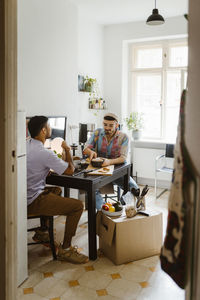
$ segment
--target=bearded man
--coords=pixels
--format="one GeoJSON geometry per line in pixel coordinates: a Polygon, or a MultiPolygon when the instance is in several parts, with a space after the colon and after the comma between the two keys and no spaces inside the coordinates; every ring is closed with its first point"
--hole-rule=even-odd
{"type": "MultiPolygon", "coordinates": [[[[119,130],[118,129],[119,125],[118,121],[118,117],[113,113],[108,113],[104,115],[103,124],[103,128],[98,128],[93,134],[87,143],[83,153],[88,156],[90,160],[97,157],[101,157],[105,158],[103,163],[103,167],[111,165],[120,164],[126,162],[128,151],[129,140],[127,135],[119,130]]],[[[96,206],[97,210],[101,209],[103,203],[103,199],[98,189],[96,192],[96,206]]],[[[129,185],[131,191],[131,188],[140,189],[131,176],[129,179],[129,185]]],[[[112,183],[118,185],[123,190],[123,178],[119,178],[112,183]]]]}

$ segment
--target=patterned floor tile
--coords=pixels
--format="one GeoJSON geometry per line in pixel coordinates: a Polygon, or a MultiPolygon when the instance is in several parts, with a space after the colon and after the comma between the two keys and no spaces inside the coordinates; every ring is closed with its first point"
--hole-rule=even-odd
{"type": "Polygon", "coordinates": [[[40,282],[43,278],[43,274],[41,272],[35,271],[36,272],[32,272],[31,275],[30,273],[28,279],[24,281],[24,282],[21,286],[22,288],[26,288],[33,287],[40,282]]]}
{"type": "Polygon", "coordinates": [[[85,266],[84,268],[86,269],[84,270],[88,272],[89,271],[94,271],[94,267],[92,266],[85,266]]]}
{"type": "Polygon", "coordinates": [[[23,290],[23,293],[24,295],[29,294],[33,294],[33,290],[34,291],[32,287],[28,288],[24,288],[23,290]]]}
{"type": "Polygon", "coordinates": [[[142,282],[139,282],[140,286],[143,288],[147,288],[149,285],[150,284],[146,281],[142,282]]]}
{"type": "Polygon", "coordinates": [[[88,289],[90,288],[79,286],[75,286],[77,287],[70,288],[61,296],[61,300],[92,300],[97,298],[96,290],[88,289]]]}
{"type": "Polygon", "coordinates": [[[70,287],[74,287],[79,285],[79,284],[78,280],[71,280],[73,281],[69,281],[68,283],[70,287]]]}
{"type": "Polygon", "coordinates": [[[107,286],[112,280],[110,276],[106,274],[104,274],[95,270],[96,271],[91,272],[87,272],[83,275],[80,277],[79,282],[81,286],[84,286],[93,289],[97,290],[104,289],[107,287],[107,286]]]}
{"type": "Polygon", "coordinates": [[[108,294],[119,298],[124,300],[127,299],[135,299],[139,294],[141,290],[141,286],[137,283],[132,282],[127,280],[121,279],[115,279],[117,280],[112,280],[112,281],[106,288],[106,289],[108,292],[108,294]]]}
{"type": "Polygon", "coordinates": [[[102,289],[100,290],[96,290],[97,295],[100,296],[104,296],[108,295],[108,294],[106,289],[102,289]]]}
{"type": "Polygon", "coordinates": [[[121,277],[122,276],[118,273],[114,273],[116,274],[111,274],[111,276],[113,280],[116,279],[120,279],[121,277]]]}
{"type": "Polygon", "coordinates": [[[54,277],[57,278],[68,281],[73,280],[77,280],[79,279],[81,275],[85,273],[85,270],[83,266],[74,264],[70,264],[70,263],[65,262],[56,266],[56,267],[54,270],[54,277]]]}
{"type": "MultiPolygon", "coordinates": [[[[155,256],[137,261],[132,262],[118,266],[115,265],[101,253],[96,261],[90,261],[86,264],[82,265],[76,265],[65,262],[53,261],[50,249],[45,248],[41,245],[35,245],[28,248],[29,272],[29,277],[17,291],[17,300],[94,300],[92,299],[117,300],[121,299],[138,300],[184,300],[184,291],[178,288],[172,280],[161,270],[158,256],[155,256]],[[105,291],[106,289],[107,294],[99,296],[96,291],[100,290],[105,291]],[[69,286],[69,282],[73,282],[72,286],[69,286]],[[24,289],[28,292],[24,295],[24,289]],[[46,275],[44,279],[44,272],[46,275]]],[[[147,199],[147,208],[154,208],[163,212],[163,231],[165,234],[167,221],[168,192],[163,195],[159,199],[155,200],[154,190],[151,187],[147,199]]],[[[84,211],[77,229],[76,235],[73,239],[73,245],[77,245],[82,248],[83,253],[88,255],[87,211],[84,211]]],[[[58,216],[54,221],[57,241],[62,241],[63,237],[65,218],[64,216],[58,216]]],[[[32,234],[29,234],[29,239],[32,240],[32,234]]]]}
{"type": "Polygon", "coordinates": [[[118,266],[112,263],[108,258],[104,257],[102,257],[102,258],[98,260],[98,261],[94,263],[94,269],[105,274],[109,274],[116,273],[120,272],[124,267],[124,265],[118,265],[118,266]]]}
{"type": "Polygon", "coordinates": [[[34,293],[35,293],[41,296],[49,299],[50,298],[54,298],[59,297],[63,294],[64,294],[66,290],[68,287],[68,282],[54,277],[47,277],[49,278],[44,278],[41,282],[34,287],[34,293]]]}
{"type": "Polygon", "coordinates": [[[138,265],[131,264],[124,266],[124,267],[120,272],[120,274],[123,279],[132,281],[136,282],[140,282],[147,281],[150,277],[152,274],[152,272],[146,267],[142,265],[138,265]]]}
{"type": "Polygon", "coordinates": [[[44,278],[53,277],[53,273],[51,272],[45,272],[44,274],[43,272],[44,278]]]}

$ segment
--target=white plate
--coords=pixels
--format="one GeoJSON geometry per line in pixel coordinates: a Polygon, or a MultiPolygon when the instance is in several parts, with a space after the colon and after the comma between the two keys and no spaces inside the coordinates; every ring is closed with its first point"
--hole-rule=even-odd
{"type": "Polygon", "coordinates": [[[112,217],[117,216],[121,216],[123,212],[123,208],[121,211],[114,212],[110,212],[103,209],[102,208],[102,213],[104,213],[104,214],[112,217]]]}

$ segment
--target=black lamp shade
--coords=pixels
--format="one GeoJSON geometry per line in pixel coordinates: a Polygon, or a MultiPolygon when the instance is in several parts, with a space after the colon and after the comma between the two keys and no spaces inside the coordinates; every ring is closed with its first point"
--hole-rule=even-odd
{"type": "Polygon", "coordinates": [[[152,15],[149,16],[146,22],[146,24],[151,25],[160,25],[164,23],[165,22],[164,18],[160,15],[158,9],[155,8],[154,10],[153,8],[152,15]]]}

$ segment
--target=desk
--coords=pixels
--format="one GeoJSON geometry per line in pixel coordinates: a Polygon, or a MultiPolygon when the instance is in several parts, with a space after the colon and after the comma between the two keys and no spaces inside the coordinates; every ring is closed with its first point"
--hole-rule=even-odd
{"type": "Polygon", "coordinates": [[[119,178],[124,177],[124,192],[126,193],[129,189],[129,185],[128,185],[130,173],[130,169],[131,165],[127,163],[119,165],[116,165],[112,176],[99,176],[89,175],[85,176],[82,174],[76,176],[58,175],[53,173],[46,178],[46,183],[48,184],[60,186],[64,187],[64,196],[67,197],[69,196],[69,188],[79,189],[87,191],[88,196],[88,231],[89,253],[89,258],[94,261],[97,257],[97,253],[96,230],[96,210],[95,191],[98,189],[119,178]]]}

